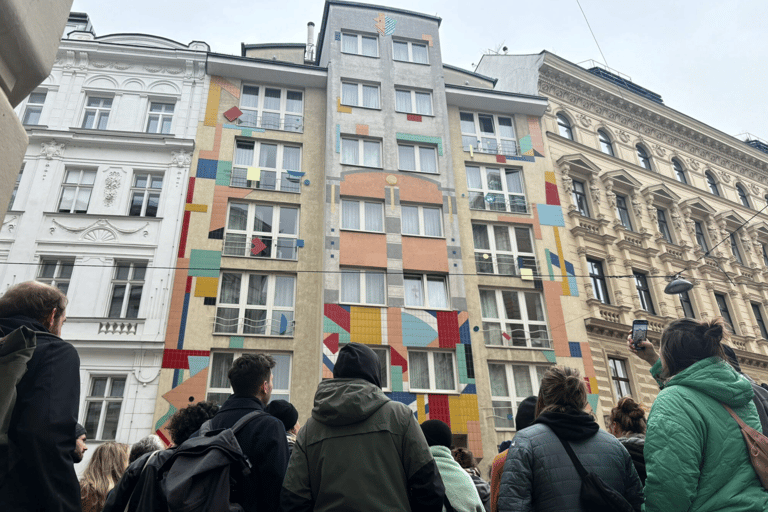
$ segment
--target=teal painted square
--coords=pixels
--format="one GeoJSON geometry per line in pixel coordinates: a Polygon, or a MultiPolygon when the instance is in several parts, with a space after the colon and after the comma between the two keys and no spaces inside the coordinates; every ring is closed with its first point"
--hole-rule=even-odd
{"type": "Polygon", "coordinates": [[[168,409],[167,413],[160,418],[155,425],[155,430],[157,430],[172,416],[177,412],[177,408],[172,405],[169,405],[169,409],[168,409]]]}
{"type": "Polygon", "coordinates": [[[230,186],[232,167],[232,162],[228,161],[219,161],[217,166],[216,185],[230,186]]]}
{"type": "Polygon", "coordinates": [[[339,333],[339,343],[348,343],[351,341],[350,337],[350,333],[346,331],[334,322],[328,318],[324,316],[324,322],[323,333],[339,333]]]}
{"type": "Polygon", "coordinates": [[[250,137],[252,136],[253,131],[249,129],[242,129],[241,132],[241,136],[250,137]]]}
{"type": "Polygon", "coordinates": [[[554,276],[553,269],[551,261],[551,254],[549,250],[545,248],[545,253],[550,280],[550,281],[554,281],[554,276]]]}
{"type": "Polygon", "coordinates": [[[599,400],[599,394],[588,394],[588,401],[591,406],[594,413],[596,414],[599,400]]]}
{"type": "Polygon", "coordinates": [[[543,353],[549,362],[553,363],[557,362],[555,354],[556,353],[552,350],[545,350],[547,351],[543,351],[543,353]]]}
{"type": "Polygon", "coordinates": [[[539,221],[542,226],[550,226],[565,227],[565,224],[562,209],[560,205],[555,205],[537,204],[536,206],[539,218],[539,221]]]}
{"type": "Polygon", "coordinates": [[[188,275],[199,277],[219,277],[219,272],[221,265],[221,252],[215,251],[192,249],[190,255],[190,259],[188,275]]]}
{"type": "Polygon", "coordinates": [[[393,392],[403,392],[403,385],[402,366],[390,366],[391,376],[391,388],[393,392]]]}
{"type": "Polygon", "coordinates": [[[571,296],[579,297],[579,293],[576,278],[573,276],[568,276],[568,280],[571,296]]]}
{"type": "Polygon", "coordinates": [[[236,336],[232,336],[231,338],[230,336],[229,348],[237,348],[242,349],[244,346],[244,337],[236,336]]]}
{"type": "Polygon", "coordinates": [[[523,155],[533,149],[530,135],[523,137],[519,140],[520,152],[523,155]]]}
{"type": "Polygon", "coordinates": [[[187,356],[190,375],[191,378],[193,376],[209,366],[210,357],[206,356],[187,356]]]}

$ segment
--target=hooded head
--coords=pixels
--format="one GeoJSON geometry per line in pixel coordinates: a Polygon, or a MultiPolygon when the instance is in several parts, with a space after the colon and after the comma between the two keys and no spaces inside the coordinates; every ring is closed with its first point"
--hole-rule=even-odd
{"type": "Polygon", "coordinates": [[[453,441],[451,429],[447,424],[440,420],[427,420],[420,425],[429,446],[443,446],[449,448],[451,448],[453,441]]]}
{"type": "Polygon", "coordinates": [[[344,378],[363,379],[381,388],[380,371],[380,364],[378,356],[368,346],[361,344],[352,342],[343,346],[340,350],[334,367],[333,374],[333,378],[344,378]]]}
{"type": "Polygon", "coordinates": [[[537,401],[537,396],[530,396],[523,400],[518,407],[515,417],[515,427],[517,431],[519,431],[533,424],[535,417],[535,413],[537,401]]]}
{"type": "Polygon", "coordinates": [[[284,400],[272,400],[266,408],[266,412],[280,420],[284,424],[286,431],[292,431],[298,420],[298,413],[295,407],[290,403],[284,400]]]}

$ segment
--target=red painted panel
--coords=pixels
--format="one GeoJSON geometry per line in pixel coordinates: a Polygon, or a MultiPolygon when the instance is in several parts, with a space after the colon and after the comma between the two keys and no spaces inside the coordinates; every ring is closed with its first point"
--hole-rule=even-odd
{"type": "Polygon", "coordinates": [[[188,356],[209,356],[211,351],[205,350],[189,350],[169,349],[165,349],[163,355],[162,368],[179,369],[189,369],[188,356]]]}
{"type": "Polygon", "coordinates": [[[186,282],[186,286],[185,293],[189,294],[190,293],[191,293],[193,277],[192,276],[188,276],[186,282]]]}
{"type": "Polygon", "coordinates": [[[339,347],[339,333],[332,333],[324,339],[324,343],[327,348],[334,354],[338,353],[339,347]]]}
{"type": "Polygon", "coordinates": [[[324,315],[345,330],[345,331],[350,332],[350,313],[343,308],[336,304],[325,304],[324,309],[324,315]]]}
{"type": "Polygon", "coordinates": [[[558,189],[556,184],[545,182],[546,200],[546,205],[560,205],[560,201],[558,189]]]}
{"type": "Polygon", "coordinates": [[[506,156],[502,155],[496,155],[496,162],[499,163],[507,163],[506,156]]]}
{"type": "Polygon", "coordinates": [[[193,203],[193,199],[195,184],[195,177],[189,177],[189,182],[186,199],[186,203],[190,203],[189,204],[193,203]]]}
{"type": "Polygon", "coordinates": [[[409,121],[422,122],[422,116],[420,115],[412,114],[408,114],[407,116],[407,120],[409,121]]]}
{"type": "Polygon", "coordinates": [[[394,347],[390,347],[390,356],[391,366],[401,366],[404,374],[408,370],[408,366],[407,359],[400,354],[394,347]]]}
{"type": "Polygon", "coordinates": [[[191,212],[185,210],[184,214],[179,247],[178,258],[184,258],[186,247],[191,212]]]}
{"type": "Polygon", "coordinates": [[[439,348],[455,348],[456,344],[460,342],[460,335],[458,323],[458,313],[455,311],[437,311],[436,316],[438,329],[439,343],[439,348]]]}
{"type": "Polygon", "coordinates": [[[428,395],[429,413],[430,419],[435,419],[443,421],[450,427],[450,411],[448,397],[447,395],[433,395],[428,395]]]}

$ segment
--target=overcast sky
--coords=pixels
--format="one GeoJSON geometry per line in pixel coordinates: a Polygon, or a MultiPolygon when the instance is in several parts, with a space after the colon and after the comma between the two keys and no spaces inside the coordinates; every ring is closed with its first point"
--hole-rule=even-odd
{"type": "MultiPolygon", "coordinates": [[[[768,81],[768,50],[765,21],[768,17],[768,2],[757,0],[646,0],[642,2],[628,2],[624,0],[580,0],[609,66],[631,77],[632,81],[661,95],[666,105],[731,135],[747,132],[768,140],[768,102],[762,86],[768,81]]],[[[185,43],[195,40],[206,41],[216,53],[240,54],[240,43],[306,42],[306,22],[314,21],[319,32],[324,4],[322,0],[267,1],[263,0],[135,0],[123,3],[101,0],[74,0],[72,11],[88,13],[98,35],[123,32],[138,32],[159,35],[185,43]]],[[[500,0],[387,0],[386,5],[443,17],[440,33],[444,63],[472,69],[483,53],[507,45],[511,54],[537,53],[545,49],[575,63],[591,59],[603,61],[575,0],[542,0],[535,2],[500,0]]]]}

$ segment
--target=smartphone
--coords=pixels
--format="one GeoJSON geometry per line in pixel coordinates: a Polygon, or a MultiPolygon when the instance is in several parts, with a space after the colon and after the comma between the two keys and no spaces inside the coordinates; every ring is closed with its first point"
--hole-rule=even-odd
{"type": "Polygon", "coordinates": [[[644,350],[639,344],[647,339],[648,324],[647,320],[638,319],[633,321],[632,328],[632,335],[633,345],[636,350],[644,350]]]}

